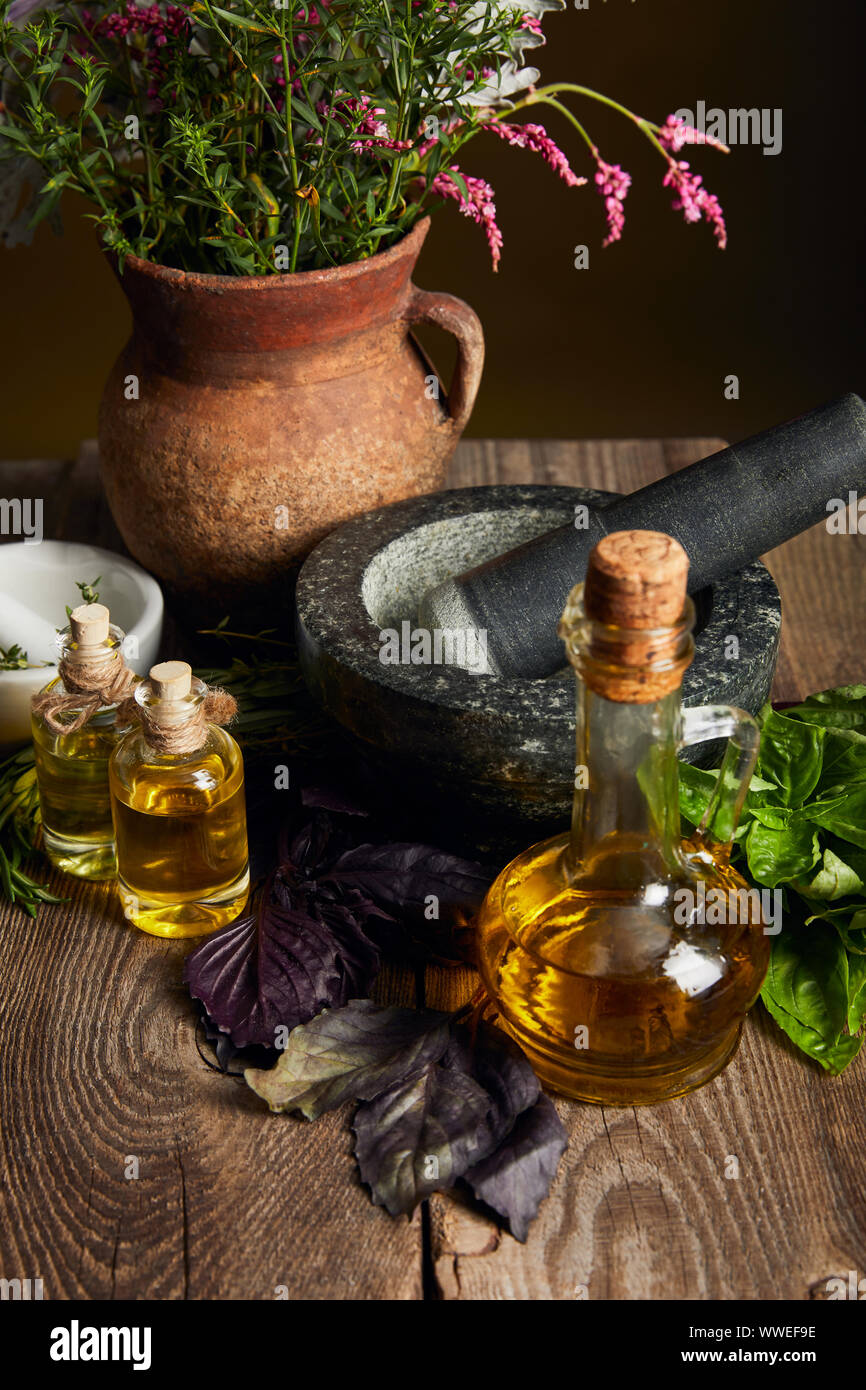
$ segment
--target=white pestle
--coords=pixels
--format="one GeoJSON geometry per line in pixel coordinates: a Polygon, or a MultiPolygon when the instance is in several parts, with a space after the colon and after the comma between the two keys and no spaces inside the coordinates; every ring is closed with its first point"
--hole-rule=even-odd
{"type": "Polygon", "coordinates": [[[0,647],[6,650],[15,644],[28,655],[29,663],[37,665],[45,661],[55,664],[58,658],[57,629],[39,614],[7,592],[0,592],[0,647]]]}

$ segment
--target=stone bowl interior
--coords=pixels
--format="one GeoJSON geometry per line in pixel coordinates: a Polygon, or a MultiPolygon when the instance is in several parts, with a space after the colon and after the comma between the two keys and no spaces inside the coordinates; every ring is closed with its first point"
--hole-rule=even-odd
{"type": "MultiPolygon", "coordinates": [[[[475,513],[469,525],[465,516],[453,516],[419,525],[394,538],[371,556],[362,576],[361,595],[365,610],[374,626],[381,630],[400,627],[405,620],[415,625],[421,600],[430,589],[447,579],[497,556],[562,524],[562,509],[543,508],[504,509],[475,513]]],[[[709,588],[694,596],[696,614],[695,637],[704,629],[712,609],[713,591],[709,588]]],[[[563,655],[562,673],[568,673],[569,668],[563,655]]]]}

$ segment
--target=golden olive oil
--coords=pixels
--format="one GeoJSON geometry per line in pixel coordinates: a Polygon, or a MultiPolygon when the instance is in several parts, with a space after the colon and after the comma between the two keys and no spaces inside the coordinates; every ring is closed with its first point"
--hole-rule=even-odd
{"type": "Polygon", "coordinates": [[[714,925],[678,922],[678,892],[691,886],[696,901],[717,889],[730,902],[730,892],[747,888],[723,855],[713,855],[698,841],[683,842],[684,864],[673,874],[643,871],[646,891],[635,892],[635,859],[645,861],[641,849],[629,835],[612,835],[575,878],[569,866],[570,835],[566,833],[529,849],[510,864],[489,890],[479,921],[479,966],[488,992],[495,1001],[504,1024],[528,1054],[543,1082],[575,1098],[609,1104],[646,1104],[690,1091],[721,1071],[737,1047],[743,1018],[757,997],[768,963],[770,946],[756,902],[738,898],[740,910],[720,913],[724,920],[714,925]]]}
{"type": "Polygon", "coordinates": [[[112,810],[117,846],[118,888],[125,916],[142,931],[166,937],[190,937],[210,933],[234,919],[243,910],[249,890],[248,856],[242,751],[227,731],[202,720],[203,687],[201,681],[185,682],[189,695],[165,701],[154,688],[154,673],[168,668],[185,667],[185,663],[165,663],[151,671],[151,680],[137,692],[136,701],[148,708],[153,730],[136,728],[116,748],[109,768],[112,810]],[[147,742],[162,719],[170,730],[185,730],[187,720],[199,720],[202,745],[189,752],[158,751],[147,742]]]}
{"type": "Polygon", "coordinates": [[[105,711],[76,733],[63,735],[54,734],[37,715],[31,720],[44,849],[54,865],[66,873],[94,880],[112,879],[117,871],[109,789],[108,763],[119,736],[112,711],[105,711]]]}
{"type": "Polygon", "coordinates": [[[44,848],[52,863],[66,873],[91,880],[105,880],[115,877],[116,861],[107,764],[116,745],[128,726],[117,727],[117,700],[129,694],[135,679],[124,663],[122,653],[124,633],[110,622],[109,610],[100,604],[85,604],[72,611],[68,628],[59,635],[59,674],[35,698],[31,722],[44,848]],[[99,703],[111,691],[116,700],[99,703]]]}

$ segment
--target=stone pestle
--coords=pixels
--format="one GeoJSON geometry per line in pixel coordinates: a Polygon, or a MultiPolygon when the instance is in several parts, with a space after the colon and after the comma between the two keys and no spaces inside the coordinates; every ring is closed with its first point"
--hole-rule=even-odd
{"type": "Polygon", "coordinates": [[[665,532],[682,543],[690,559],[689,591],[693,593],[732,573],[826,517],[836,497],[847,509],[851,492],[866,495],[866,403],[853,392],[813,410],[794,421],[774,427],[598,509],[576,515],[575,524],[560,527],[438,585],[426,594],[419,609],[419,624],[428,629],[486,631],[488,671],[507,677],[543,678],[563,665],[563,652],[556,628],[570,589],[584,576],[590,551],[605,533],[641,529],[665,532]]]}

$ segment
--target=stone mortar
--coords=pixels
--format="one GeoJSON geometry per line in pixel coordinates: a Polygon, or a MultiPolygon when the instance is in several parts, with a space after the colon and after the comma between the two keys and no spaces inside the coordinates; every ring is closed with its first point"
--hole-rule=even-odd
{"type": "MultiPolygon", "coordinates": [[[[380,631],[415,622],[420,598],[433,585],[570,519],[578,502],[601,507],[615,495],[590,489],[523,485],[498,485],[454,490],[416,498],[369,512],[343,525],[319,544],[302,567],[296,593],[298,646],[305,679],[317,700],[353,737],[379,784],[385,776],[389,800],[403,799],[458,828],[476,845],[489,846],[535,831],[541,834],[568,821],[573,786],[575,685],[570,666],[544,680],[507,680],[450,666],[382,664],[380,631]]],[[[759,561],[697,596],[696,657],[684,680],[684,701],[691,706],[725,702],[756,712],[768,697],[777,658],[781,619],[780,596],[767,569],[759,561]],[[726,641],[738,638],[739,659],[725,657],[726,641]]],[[[705,745],[685,751],[688,760],[705,763],[718,750],[705,745]]]]}

